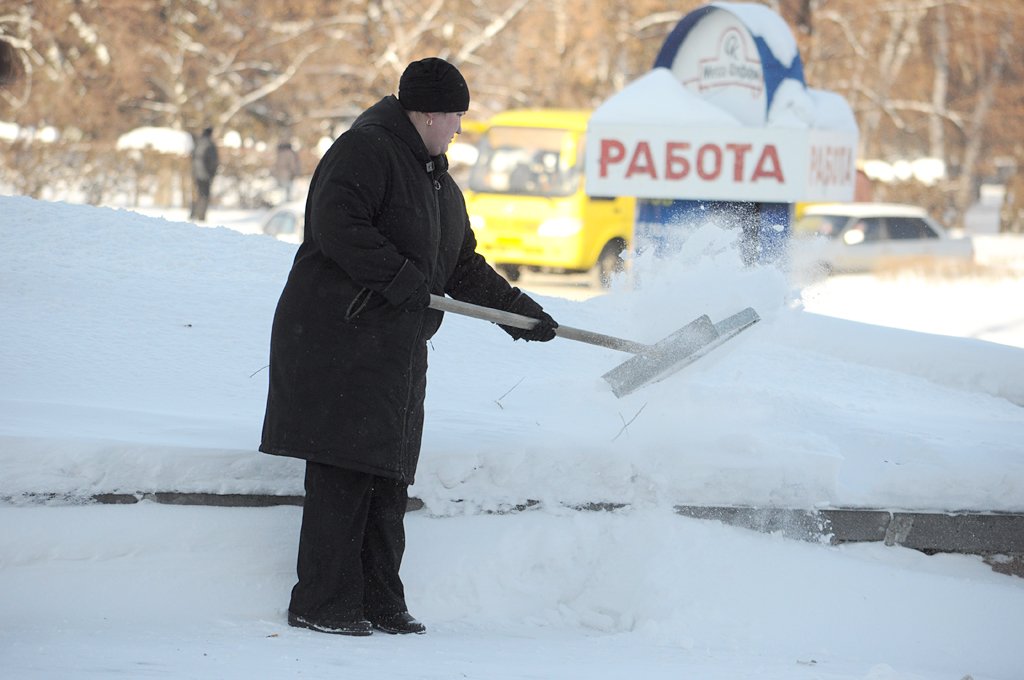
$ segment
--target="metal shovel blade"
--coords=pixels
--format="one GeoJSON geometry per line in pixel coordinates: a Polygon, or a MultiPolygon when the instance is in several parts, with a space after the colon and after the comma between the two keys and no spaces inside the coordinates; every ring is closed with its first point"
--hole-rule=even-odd
{"type": "Polygon", "coordinates": [[[718,332],[708,316],[702,315],[652,347],[658,350],[645,355],[638,354],[609,371],[602,376],[610,385],[614,394],[619,398],[647,384],[658,381],[676,370],[676,364],[718,338],[718,332]]]}
{"type": "Polygon", "coordinates": [[[644,355],[637,355],[603,375],[617,397],[622,397],[642,387],[668,377],[757,322],[761,317],[751,308],[747,308],[717,323],[712,323],[707,315],[699,317],[654,346],[655,351],[644,355]]]}
{"type": "MultiPolygon", "coordinates": [[[[632,358],[602,376],[611,385],[614,395],[621,397],[645,385],[665,378],[703,355],[759,320],[757,313],[750,307],[715,324],[704,314],[656,344],[650,345],[560,324],[555,331],[556,335],[563,338],[635,354],[632,358]]],[[[537,319],[505,311],[477,305],[437,295],[430,295],[430,308],[518,328],[531,329],[538,323],[537,319]]]]}

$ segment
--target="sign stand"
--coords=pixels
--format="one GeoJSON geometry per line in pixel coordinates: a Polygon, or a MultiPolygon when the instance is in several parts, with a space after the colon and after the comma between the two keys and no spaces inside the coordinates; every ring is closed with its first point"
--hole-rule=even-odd
{"type": "Polygon", "coordinates": [[[635,236],[637,251],[652,248],[657,255],[671,255],[688,231],[711,220],[742,231],[743,258],[748,264],[772,262],[783,254],[788,237],[793,203],[804,201],[850,201],[855,194],[857,126],[847,102],[835,93],[807,88],[795,39],[782,18],[763,5],[747,3],[716,3],[698,9],[684,17],[665,41],[652,70],[603,103],[592,115],[588,129],[586,166],[588,194],[621,195],[638,197],[635,236]]]}

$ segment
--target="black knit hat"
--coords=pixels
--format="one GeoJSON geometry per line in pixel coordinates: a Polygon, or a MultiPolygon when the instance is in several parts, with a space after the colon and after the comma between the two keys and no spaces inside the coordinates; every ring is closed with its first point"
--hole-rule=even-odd
{"type": "Polygon", "coordinates": [[[467,83],[457,68],[443,59],[432,57],[410,63],[400,78],[398,100],[407,111],[433,112],[463,112],[468,110],[470,99],[467,83]]]}

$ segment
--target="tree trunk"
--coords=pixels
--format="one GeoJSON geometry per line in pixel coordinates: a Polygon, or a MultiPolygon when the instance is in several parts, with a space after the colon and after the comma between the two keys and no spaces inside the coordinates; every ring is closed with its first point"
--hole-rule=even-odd
{"type": "Polygon", "coordinates": [[[940,4],[936,9],[936,42],[933,57],[933,62],[935,70],[933,78],[932,97],[933,110],[929,117],[929,154],[932,158],[941,159],[946,159],[945,127],[947,116],[949,73],[949,31],[946,7],[940,4]]]}
{"type": "Polygon", "coordinates": [[[1009,55],[1009,49],[1013,39],[1012,24],[1002,26],[999,38],[999,46],[992,63],[981,83],[978,99],[965,131],[966,141],[954,202],[955,216],[953,227],[963,228],[965,211],[974,203],[976,196],[977,164],[986,140],[985,127],[989,113],[1009,55]]]}

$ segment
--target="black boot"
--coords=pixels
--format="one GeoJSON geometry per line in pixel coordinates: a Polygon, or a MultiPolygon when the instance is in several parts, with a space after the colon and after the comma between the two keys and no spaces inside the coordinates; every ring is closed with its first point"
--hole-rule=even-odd
{"type": "Polygon", "coordinates": [[[373,628],[389,634],[422,634],[426,632],[426,627],[408,612],[404,611],[393,615],[371,620],[373,628]]]}
{"type": "Polygon", "coordinates": [[[355,636],[367,636],[372,634],[371,623],[366,620],[340,621],[313,620],[299,615],[289,610],[288,615],[288,622],[290,626],[304,628],[325,633],[355,636]]]}

